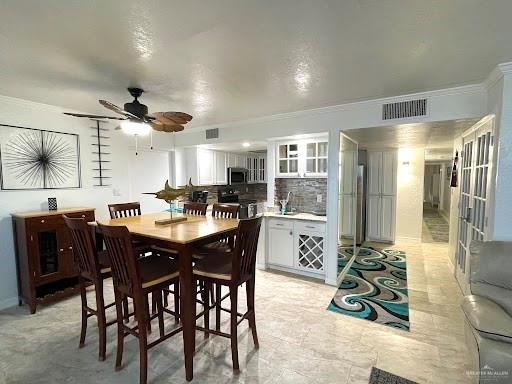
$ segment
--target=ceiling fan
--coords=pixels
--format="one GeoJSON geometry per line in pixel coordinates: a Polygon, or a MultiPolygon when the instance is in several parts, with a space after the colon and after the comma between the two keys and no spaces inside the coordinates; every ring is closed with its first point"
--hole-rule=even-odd
{"type": "Polygon", "coordinates": [[[184,129],[183,125],[189,122],[193,116],[183,112],[156,112],[148,116],[148,107],[137,100],[145,90],[138,88],[128,88],[129,92],[134,99],[133,102],[125,103],[123,109],[106,100],[99,100],[99,103],[106,108],[123,116],[123,117],[73,113],[69,112],[64,112],[64,114],[77,117],[96,119],[100,119],[121,120],[121,126],[115,129],[121,129],[129,134],[136,135],[144,135],[149,133],[151,129],[162,132],[178,132],[184,129]]]}

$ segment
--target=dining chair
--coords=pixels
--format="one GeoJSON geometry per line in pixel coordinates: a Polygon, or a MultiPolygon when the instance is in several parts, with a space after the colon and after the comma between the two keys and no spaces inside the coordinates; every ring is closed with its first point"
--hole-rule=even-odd
{"type": "Polygon", "coordinates": [[[239,213],[240,209],[240,205],[238,204],[220,204],[214,203],[212,209],[212,215],[213,217],[222,218],[238,218],[239,213]]]}
{"type": "Polygon", "coordinates": [[[215,254],[213,250],[210,256],[197,261],[193,270],[194,280],[205,283],[206,291],[203,295],[204,305],[204,327],[196,326],[196,329],[203,331],[206,337],[211,333],[217,335],[230,338],[231,342],[233,369],[239,372],[237,331],[237,325],[247,318],[252,333],[254,345],[258,348],[259,344],[257,335],[254,304],[255,298],[255,266],[259,232],[261,227],[262,216],[250,219],[240,220],[235,239],[234,250],[227,252],[222,252],[215,254]],[[225,333],[217,329],[209,329],[209,296],[208,291],[212,289],[213,284],[228,287],[231,305],[230,309],[220,308],[221,299],[218,301],[219,309],[230,313],[230,333],[225,333]],[[238,287],[246,282],[247,312],[243,314],[238,314],[238,287]]]}
{"type": "Polygon", "coordinates": [[[110,226],[98,224],[100,230],[103,235],[110,261],[114,286],[115,304],[118,315],[117,320],[117,341],[116,370],[121,370],[124,343],[124,339],[129,333],[139,339],[140,366],[140,384],[147,384],[147,361],[149,349],[181,331],[181,326],[165,334],[163,313],[175,314],[163,307],[162,298],[162,290],[170,285],[179,283],[179,270],[177,262],[169,258],[153,255],[142,258],[137,258],[137,254],[133,247],[130,234],[127,228],[123,226],[110,226]],[[137,322],[137,326],[131,327],[121,321],[122,313],[122,305],[121,301],[123,297],[129,297],[133,299],[134,305],[134,315],[137,322]],[[147,338],[148,325],[154,318],[158,318],[159,330],[159,338],[149,344],[147,338]],[[148,297],[149,293],[156,298],[157,312],[151,316],[147,310],[148,305],[148,297]]]}
{"type": "Polygon", "coordinates": [[[208,205],[207,203],[193,202],[186,202],[188,203],[184,203],[183,212],[186,214],[202,216],[205,216],[206,214],[207,209],[208,205]]]}
{"type": "Polygon", "coordinates": [[[120,217],[140,216],[141,212],[140,203],[138,202],[128,202],[130,203],[109,204],[108,207],[111,219],[122,218],[120,217]]]}
{"type": "MultiPolygon", "coordinates": [[[[79,349],[84,346],[86,334],[88,317],[96,316],[99,333],[99,361],[105,360],[106,350],[106,328],[111,325],[116,323],[117,319],[106,322],[106,310],[116,304],[114,302],[105,306],[103,294],[103,281],[111,276],[111,269],[106,251],[96,251],[95,244],[91,229],[83,218],[71,218],[63,215],[64,220],[70,232],[73,246],[74,263],[78,273],[79,283],[79,287],[81,298],[81,327],[79,349]],[[94,286],[96,299],[96,309],[90,308],[87,302],[86,286],[91,284],[94,286]]],[[[126,299],[122,298],[126,310],[127,306],[126,299]]],[[[125,316],[129,315],[125,312],[125,316]]]]}
{"type": "MultiPolygon", "coordinates": [[[[142,215],[141,207],[139,202],[131,202],[127,203],[109,204],[108,207],[111,219],[138,216],[142,215]]],[[[137,241],[134,241],[134,245],[137,250],[139,250],[139,257],[144,257],[150,255],[157,255],[173,259],[177,259],[177,252],[171,250],[155,247],[147,247],[143,244],[137,241]]],[[[171,289],[167,289],[164,298],[164,305],[168,307],[168,297],[169,293],[172,293],[176,304],[179,300],[179,284],[175,284],[171,289]]],[[[152,311],[156,312],[156,302],[152,299],[152,311]]],[[[179,319],[179,308],[175,310],[177,322],[179,319]]]]}

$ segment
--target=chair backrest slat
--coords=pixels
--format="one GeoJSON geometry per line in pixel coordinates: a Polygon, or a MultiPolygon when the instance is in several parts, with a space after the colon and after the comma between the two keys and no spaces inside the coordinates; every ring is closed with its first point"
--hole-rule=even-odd
{"type": "Polygon", "coordinates": [[[139,216],[141,215],[140,202],[129,202],[131,203],[109,204],[108,207],[111,219],[114,219],[124,217],[139,216]]]}
{"type": "Polygon", "coordinates": [[[257,248],[260,229],[261,227],[262,217],[255,217],[255,218],[240,220],[236,236],[234,252],[233,255],[232,275],[233,280],[237,281],[241,278],[254,273],[255,269],[257,248]]]}
{"type": "Polygon", "coordinates": [[[205,216],[206,214],[207,209],[208,205],[207,203],[193,202],[188,202],[184,204],[184,213],[192,215],[205,216]]]}
{"type": "Polygon", "coordinates": [[[121,290],[131,294],[136,289],[141,285],[133,283],[139,281],[139,275],[137,266],[137,262],[132,245],[131,236],[128,230],[125,226],[110,226],[98,224],[104,239],[111,265],[112,275],[114,282],[114,286],[121,290]]]}
{"type": "Polygon", "coordinates": [[[221,218],[238,218],[239,213],[240,209],[240,205],[238,204],[213,204],[212,212],[212,216],[214,217],[221,218]]]}
{"type": "Polygon", "coordinates": [[[99,277],[99,272],[100,268],[91,229],[84,218],[71,218],[65,215],[63,215],[64,220],[70,232],[73,245],[73,253],[76,267],[81,275],[85,275],[90,278],[95,279],[99,277]]]}

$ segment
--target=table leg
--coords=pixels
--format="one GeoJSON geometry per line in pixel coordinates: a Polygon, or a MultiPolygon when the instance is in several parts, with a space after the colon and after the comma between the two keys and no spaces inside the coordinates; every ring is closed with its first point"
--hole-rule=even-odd
{"type": "Polygon", "coordinates": [[[195,331],[196,309],[196,289],[193,284],[192,265],[192,256],[191,247],[185,246],[180,253],[179,257],[181,296],[180,300],[181,312],[181,318],[183,330],[184,350],[186,377],[187,382],[193,380],[193,358],[195,351],[195,331]]]}

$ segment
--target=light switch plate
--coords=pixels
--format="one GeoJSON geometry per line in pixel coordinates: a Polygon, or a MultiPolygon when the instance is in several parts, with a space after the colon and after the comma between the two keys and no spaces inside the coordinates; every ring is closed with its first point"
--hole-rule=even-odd
{"type": "Polygon", "coordinates": [[[322,196],[323,195],[319,194],[317,196],[317,203],[321,203],[322,201],[322,196]]]}
{"type": "Polygon", "coordinates": [[[114,188],[113,191],[113,196],[121,196],[121,192],[118,188],[114,188]]]}

